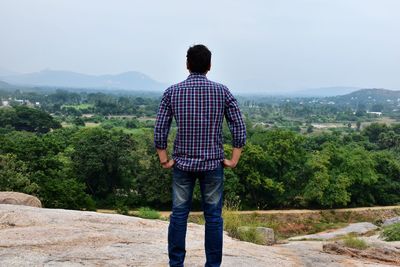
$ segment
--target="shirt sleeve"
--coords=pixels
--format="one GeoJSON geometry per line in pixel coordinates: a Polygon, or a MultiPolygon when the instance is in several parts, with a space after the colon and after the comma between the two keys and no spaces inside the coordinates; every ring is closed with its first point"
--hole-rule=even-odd
{"type": "Polygon", "coordinates": [[[236,99],[230,92],[227,88],[225,91],[225,110],[224,112],[227,123],[233,138],[232,145],[236,148],[240,148],[244,146],[246,142],[246,127],[241,113],[236,99]]]}
{"type": "Polygon", "coordinates": [[[154,144],[157,149],[167,149],[167,141],[173,115],[172,112],[170,99],[171,97],[171,91],[169,87],[164,93],[158,111],[154,129],[154,144]]]}

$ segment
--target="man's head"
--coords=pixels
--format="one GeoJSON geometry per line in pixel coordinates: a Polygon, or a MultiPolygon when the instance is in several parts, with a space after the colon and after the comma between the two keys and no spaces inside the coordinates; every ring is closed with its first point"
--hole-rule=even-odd
{"type": "Polygon", "coordinates": [[[211,53],[209,49],[205,46],[200,44],[199,45],[195,45],[189,48],[187,52],[187,66],[188,70],[192,73],[200,73],[204,74],[208,72],[210,70],[211,66],[211,53]]]}

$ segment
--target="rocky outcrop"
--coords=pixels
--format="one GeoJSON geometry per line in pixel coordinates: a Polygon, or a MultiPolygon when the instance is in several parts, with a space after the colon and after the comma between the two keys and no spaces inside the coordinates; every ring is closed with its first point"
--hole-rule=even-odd
{"type": "Polygon", "coordinates": [[[378,229],[378,227],[371,223],[367,222],[362,222],[358,223],[355,223],[351,224],[346,227],[340,229],[334,230],[327,232],[323,232],[315,234],[300,236],[298,236],[288,239],[292,241],[301,240],[327,240],[347,235],[353,233],[361,235],[365,234],[369,232],[374,231],[378,229]]]}
{"type": "Polygon", "coordinates": [[[398,223],[400,223],[400,216],[396,217],[395,217],[388,219],[385,220],[382,225],[383,227],[398,223]]]}
{"type": "Polygon", "coordinates": [[[386,247],[371,247],[364,250],[346,247],[338,242],[334,242],[336,243],[331,243],[323,245],[323,251],[328,253],[332,253],[342,255],[346,255],[357,258],[363,258],[381,262],[395,264],[400,266],[400,250],[392,248],[386,247]]]}
{"type": "MultiPolygon", "coordinates": [[[[115,214],[102,214],[94,212],[53,209],[38,209],[33,207],[12,205],[0,205],[0,266],[168,266],[167,243],[168,222],[157,220],[148,220],[115,214]]],[[[233,239],[224,234],[224,253],[222,266],[250,266],[254,267],[263,266],[279,267],[292,266],[334,267],[349,266],[386,266],[381,264],[371,264],[361,259],[352,259],[346,256],[322,253],[322,242],[304,241],[272,246],[257,245],[233,239]]],[[[195,224],[188,224],[186,266],[204,266],[205,259],[204,252],[204,226],[195,224]]]]}
{"type": "MultiPolygon", "coordinates": [[[[25,206],[5,205],[0,205],[0,266],[142,266],[167,266],[168,261],[167,248],[167,240],[168,222],[157,220],[149,220],[115,214],[102,214],[94,212],[53,209],[39,209],[25,206]]],[[[282,249],[278,247],[268,247],[235,240],[225,235],[224,240],[224,266],[294,266],[295,259],[282,253],[282,249]]],[[[186,266],[204,266],[205,259],[204,252],[204,226],[193,224],[188,224],[186,266]]]]}
{"type": "Polygon", "coordinates": [[[7,204],[20,205],[36,207],[42,207],[41,201],[36,197],[27,194],[16,192],[0,192],[0,204],[7,204]]]}

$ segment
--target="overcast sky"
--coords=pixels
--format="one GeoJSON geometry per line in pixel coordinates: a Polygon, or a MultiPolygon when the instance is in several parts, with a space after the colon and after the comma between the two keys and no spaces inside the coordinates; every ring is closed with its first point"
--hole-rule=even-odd
{"type": "Polygon", "coordinates": [[[148,0],[144,1],[126,0],[0,0],[0,68],[21,72],[32,72],[44,69],[66,70],[90,74],[112,74],[133,70],[140,71],[161,82],[174,83],[186,77],[185,59],[187,47],[200,42],[208,46],[213,54],[212,70],[209,78],[227,84],[234,91],[258,91],[262,92],[335,86],[375,87],[379,88],[400,89],[400,0],[306,0],[244,1],[239,0],[207,1],[148,0]]]}

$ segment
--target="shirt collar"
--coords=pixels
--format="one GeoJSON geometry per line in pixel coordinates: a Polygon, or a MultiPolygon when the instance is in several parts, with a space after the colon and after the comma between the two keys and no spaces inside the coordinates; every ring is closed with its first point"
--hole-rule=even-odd
{"type": "Polygon", "coordinates": [[[207,79],[206,74],[198,73],[190,73],[188,77],[188,79],[195,79],[193,78],[198,79],[207,79]]]}

